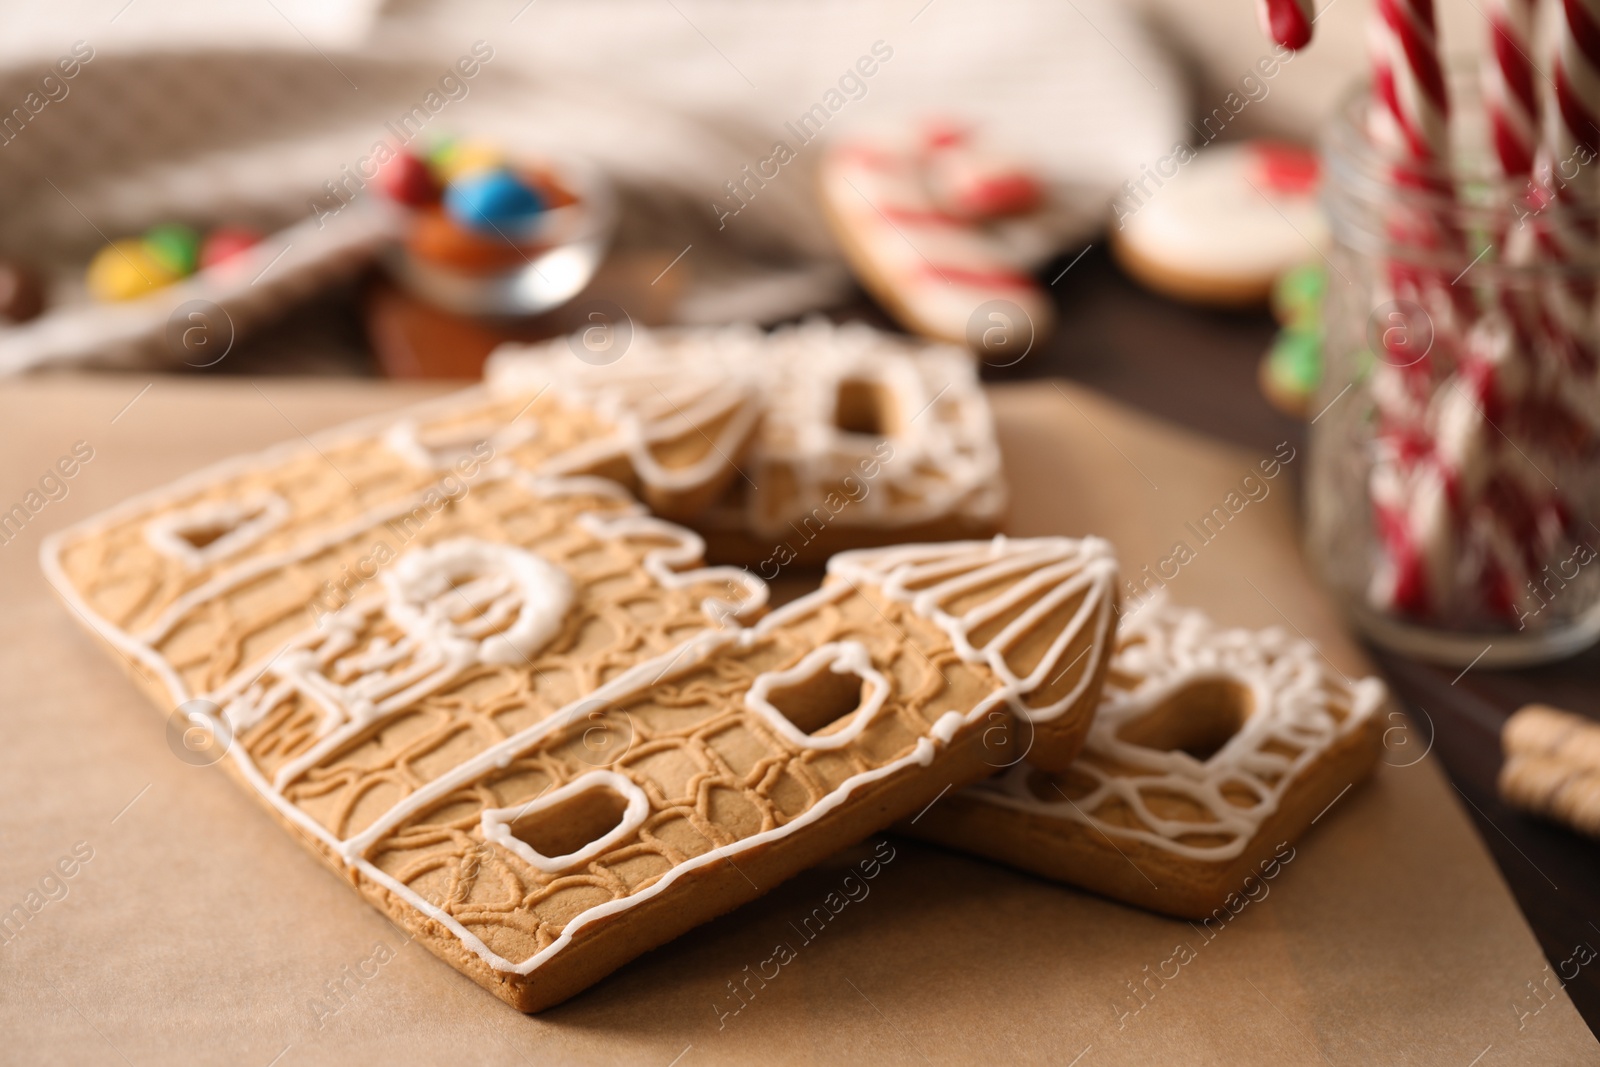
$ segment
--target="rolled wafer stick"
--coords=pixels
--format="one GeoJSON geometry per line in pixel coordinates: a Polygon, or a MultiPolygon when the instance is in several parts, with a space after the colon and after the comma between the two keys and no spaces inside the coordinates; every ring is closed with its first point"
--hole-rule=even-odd
{"type": "Polygon", "coordinates": [[[1258,14],[1263,32],[1272,40],[1292,50],[1300,50],[1311,41],[1314,16],[1312,0],[1258,0],[1258,14]]]}
{"type": "Polygon", "coordinates": [[[1499,778],[1499,790],[1503,799],[1514,807],[1559,821],[1588,836],[1600,837],[1600,770],[1553,757],[1515,756],[1505,762],[1499,778]]]}
{"type": "Polygon", "coordinates": [[[1502,733],[1502,745],[1507,757],[1498,779],[1499,794],[1509,804],[1532,813],[1555,819],[1587,835],[1600,837],[1600,725],[1580,716],[1543,705],[1528,705],[1508,719],[1502,733]]]}
{"type": "Polygon", "coordinates": [[[1557,758],[1588,766],[1600,773],[1600,724],[1575,714],[1543,705],[1528,705],[1516,712],[1507,722],[1502,731],[1502,748],[1508,756],[1531,756],[1557,758]]]}

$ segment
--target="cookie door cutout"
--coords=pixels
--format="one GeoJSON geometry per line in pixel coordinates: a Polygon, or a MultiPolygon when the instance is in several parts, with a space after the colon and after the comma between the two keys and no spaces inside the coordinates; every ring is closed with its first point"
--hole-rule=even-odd
{"type": "Polygon", "coordinates": [[[1255,709],[1255,698],[1250,688],[1237,680],[1226,678],[1210,678],[1191,681],[1176,689],[1146,712],[1118,726],[1115,736],[1118,740],[1138,747],[1166,752],[1181,752],[1202,763],[1209,760],[1240,732],[1255,709]]]}
{"type": "Polygon", "coordinates": [[[747,707],[759,714],[783,737],[799,747],[821,750],[840,749],[858,738],[883,706],[891,688],[887,679],[873,667],[867,648],[856,641],[828,643],[812,651],[791,669],[758,674],[745,697],[747,707]],[[842,721],[842,728],[823,733],[842,721]]]}

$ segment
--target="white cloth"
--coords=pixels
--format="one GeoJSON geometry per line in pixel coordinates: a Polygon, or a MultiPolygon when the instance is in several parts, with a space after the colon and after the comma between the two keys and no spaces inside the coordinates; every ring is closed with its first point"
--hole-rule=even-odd
{"type": "MultiPolygon", "coordinates": [[[[1180,73],[1121,4],[1108,0],[853,2],[849,0],[535,0],[521,10],[505,1],[204,5],[137,0],[128,5],[69,3],[5,6],[0,15],[0,110],[10,111],[77,39],[89,42],[96,56],[0,155],[0,253],[39,262],[55,276],[54,315],[91,320],[111,311],[88,303],[78,280],[87,257],[103,242],[172,218],[202,224],[243,220],[275,230],[310,218],[308,200],[362,155],[480,39],[495,50],[462,99],[448,102],[427,129],[499,139],[513,152],[586,157],[604,167],[624,193],[622,243],[692,249],[682,319],[781,319],[827,303],[848,291],[848,278],[812,195],[821,143],[846,131],[891,130],[931,115],[971,123],[994,148],[1037,165],[1064,204],[1041,247],[1052,249],[1084,239],[1099,226],[1113,189],[1181,137],[1186,108],[1180,73]],[[877,41],[893,52],[829,120],[822,138],[802,146],[786,126],[833,91],[877,41]],[[797,157],[719,229],[717,203],[734,206],[723,185],[770,155],[778,139],[797,157]]],[[[94,331],[56,324],[32,332],[53,342],[30,348],[29,327],[0,329],[0,368],[107,354],[94,331]]],[[[156,334],[177,302],[160,294],[141,303],[156,334]]]]}

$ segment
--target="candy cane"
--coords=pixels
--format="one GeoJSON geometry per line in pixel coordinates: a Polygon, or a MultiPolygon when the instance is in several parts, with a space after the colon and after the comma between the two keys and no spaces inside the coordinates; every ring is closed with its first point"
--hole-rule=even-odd
{"type": "MultiPolygon", "coordinates": [[[[1484,105],[1494,157],[1508,194],[1517,200],[1538,202],[1539,196],[1515,188],[1533,173],[1539,136],[1539,103],[1534,66],[1530,55],[1534,0],[1488,0],[1483,12],[1489,26],[1488,55],[1481,66],[1484,105]]],[[[1509,288],[1495,294],[1500,310],[1509,318],[1524,356],[1532,354],[1542,314],[1531,294],[1509,288]]],[[[1502,248],[1501,259],[1509,263],[1524,263],[1536,249],[1528,248],[1527,234],[1513,234],[1508,224],[1497,221],[1492,228],[1493,239],[1502,248]]]]}
{"type": "Polygon", "coordinates": [[[1314,14],[1311,0],[1259,0],[1258,13],[1263,33],[1277,43],[1292,50],[1300,50],[1311,40],[1314,14]]]}
{"type": "Polygon", "coordinates": [[[1377,0],[1374,18],[1369,25],[1369,45],[1372,55],[1374,104],[1372,132],[1380,144],[1404,150],[1415,162],[1428,163],[1447,158],[1449,103],[1437,46],[1433,0],[1377,0]]]}
{"type": "MultiPolygon", "coordinates": [[[[1545,140],[1537,165],[1542,206],[1557,208],[1537,220],[1536,231],[1543,253],[1556,262],[1582,261],[1594,255],[1598,237],[1592,213],[1595,202],[1593,170],[1584,181],[1583,167],[1594,167],[1600,152],[1600,0],[1562,0],[1553,77],[1553,100],[1546,117],[1545,140]]],[[[1595,295],[1593,284],[1584,277],[1546,287],[1547,331],[1564,364],[1584,374],[1593,374],[1599,361],[1590,338],[1595,295]]]]}
{"type": "Polygon", "coordinates": [[[1538,137],[1538,101],[1535,70],[1530,55],[1530,39],[1534,0],[1488,0],[1484,13],[1490,26],[1489,47],[1492,56],[1482,67],[1485,103],[1495,155],[1503,176],[1510,178],[1527,176],[1532,172],[1538,137]]]}
{"type": "MultiPolygon", "coordinates": [[[[1423,358],[1412,358],[1418,338],[1402,330],[1398,349],[1388,345],[1390,330],[1382,335],[1390,358],[1378,365],[1371,385],[1380,420],[1369,489],[1383,561],[1374,576],[1371,598],[1383,609],[1419,617],[1437,614],[1448,591],[1457,533],[1455,475],[1437,454],[1427,422],[1432,396],[1454,361],[1459,321],[1471,317],[1470,294],[1438,273],[1391,261],[1385,270],[1393,293],[1421,303],[1432,325],[1433,345],[1423,358]]],[[[1401,247],[1458,248],[1448,182],[1443,175],[1449,159],[1449,101],[1439,56],[1432,0],[1377,0],[1368,35],[1372,62],[1372,100],[1368,118],[1369,134],[1378,147],[1395,158],[1390,179],[1400,192],[1437,196],[1444,207],[1439,212],[1397,205],[1386,221],[1391,242],[1401,247]]]]}

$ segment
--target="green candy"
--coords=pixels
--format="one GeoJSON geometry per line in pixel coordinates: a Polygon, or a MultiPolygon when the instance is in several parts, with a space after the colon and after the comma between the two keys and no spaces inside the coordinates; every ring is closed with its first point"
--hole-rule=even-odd
{"type": "Polygon", "coordinates": [[[1322,305],[1327,289],[1327,271],[1321,264],[1306,264],[1290,270],[1280,277],[1274,287],[1271,303],[1274,315],[1282,325],[1291,330],[1314,330],[1320,327],[1322,305]]]}
{"type": "Polygon", "coordinates": [[[1321,341],[1319,334],[1285,329],[1276,337],[1269,355],[1268,372],[1274,381],[1289,394],[1300,396],[1311,396],[1320,384],[1323,372],[1321,341]]]}
{"type": "Polygon", "coordinates": [[[163,224],[152,228],[142,238],[143,245],[148,254],[170,272],[180,278],[196,272],[199,258],[200,238],[196,230],[181,224],[163,224]]]}

